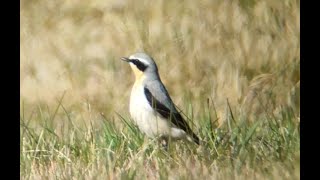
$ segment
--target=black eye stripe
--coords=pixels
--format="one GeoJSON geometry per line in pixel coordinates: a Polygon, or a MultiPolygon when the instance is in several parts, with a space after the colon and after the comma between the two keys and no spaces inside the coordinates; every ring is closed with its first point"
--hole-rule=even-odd
{"type": "Polygon", "coordinates": [[[132,59],[129,61],[136,65],[137,68],[142,71],[146,71],[145,70],[148,66],[143,63],[140,61],[136,59],[132,59]]]}

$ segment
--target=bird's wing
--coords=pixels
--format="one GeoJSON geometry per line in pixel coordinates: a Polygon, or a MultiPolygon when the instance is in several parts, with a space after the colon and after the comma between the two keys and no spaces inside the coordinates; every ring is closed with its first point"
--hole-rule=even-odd
{"type": "Polygon", "coordinates": [[[165,118],[171,121],[174,125],[183,130],[190,135],[191,135],[194,140],[198,145],[199,143],[199,138],[193,133],[191,129],[187,123],[183,118],[180,113],[176,110],[174,105],[167,91],[163,85],[161,83],[154,81],[154,83],[152,84],[148,84],[144,87],[144,91],[146,98],[148,101],[151,107],[158,113],[165,118]]]}

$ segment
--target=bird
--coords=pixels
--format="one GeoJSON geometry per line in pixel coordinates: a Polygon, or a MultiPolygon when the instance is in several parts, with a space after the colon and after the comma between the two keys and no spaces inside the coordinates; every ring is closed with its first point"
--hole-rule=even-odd
{"type": "Polygon", "coordinates": [[[130,64],[130,66],[135,76],[135,81],[131,91],[129,109],[131,117],[140,130],[150,138],[159,137],[160,144],[166,149],[168,148],[169,139],[177,140],[186,139],[199,145],[200,145],[200,139],[192,130],[177,109],[164,85],[161,80],[159,75],[158,68],[153,58],[144,52],[138,52],[128,57],[121,57],[120,59],[130,64]]]}

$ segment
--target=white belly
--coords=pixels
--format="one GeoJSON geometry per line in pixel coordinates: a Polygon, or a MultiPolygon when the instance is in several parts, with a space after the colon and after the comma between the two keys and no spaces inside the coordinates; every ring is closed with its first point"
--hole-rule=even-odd
{"type": "Polygon", "coordinates": [[[152,137],[164,135],[169,135],[171,130],[171,127],[168,121],[160,116],[153,110],[145,96],[144,92],[144,88],[142,86],[136,87],[134,86],[131,93],[130,104],[130,113],[132,118],[142,132],[144,132],[147,136],[152,137]]]}

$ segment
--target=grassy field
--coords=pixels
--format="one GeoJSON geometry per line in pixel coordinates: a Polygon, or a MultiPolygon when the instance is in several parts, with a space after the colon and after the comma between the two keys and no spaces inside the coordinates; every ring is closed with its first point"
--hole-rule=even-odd
{"type": "Polygon", "coordinates": [[[273,0],[264,1],[246,0],[204,0],[197,3],[192,0],[152,1],[106,0],[84,1],[61,1],[21,0],[20,17],[20,93],[20,171],[21,179],[291,179],[300,179],[300,1],[290,0],[281,1],[273,0]],[[130,67],[118,59],[142,50],[150,54],[158,64],[160,76],[176,105],[181,109],[192,128],[205,143],[201,146],[182,141],[171,142],[168,152],[161,149],[156,140],[145,137],[131,122],[128,109],[130,93],[134,80],[130,67]]]}

